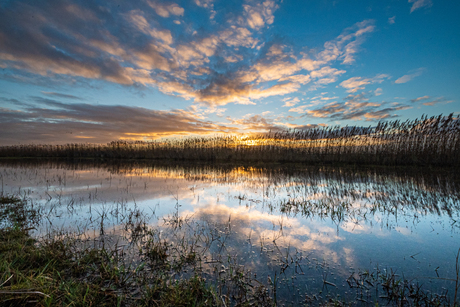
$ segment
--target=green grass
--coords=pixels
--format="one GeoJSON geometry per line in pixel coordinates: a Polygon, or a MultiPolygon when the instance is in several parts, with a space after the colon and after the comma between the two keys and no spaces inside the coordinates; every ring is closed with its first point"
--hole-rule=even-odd
{"type": "Polygon", "coordinates": [[[55,240],[39,243],[29,235],[30,227],[29,220],[25,214],[32,214],[34,210],[28,210],[27,205],[24,201],[9,197],[1,197],[1,205],[2,221],[11,224],[0,229],[0,305],[7,306],[116,306],[120,299],[115,295],[108,295],[102,288],[101,284],[85,282],[82,277],[89,271],[88,263],[95,263],[101,257],[97,253],[88,252],[79,259],[74,259],[65,241],[55,240]]]}
{"type": "Polygon", "coordinates": [[[36,212],[30,208],[26,202],[12,197],[0,197],[0,215],[3,226],[0,230],[0,306],[220,306],[224,306],[222,299],[217,296],[215,288],[206,283],[204,278],[196,274],[178,279],[169,275],[171,267],[176,271],[182,271],[184,266],[194,264],[196,259],[193,252],[184,254],[184,258],[171,262],[167,261],[167,247],[161,242],[149,241],[145,248],[146,260],[135,267],[123,265],[124,260],[112,251],[102,248],[75,249],[75,243],[70,238],[41,240],[35,239],[28,233],[38,221],[30,219],[36,216],[36,212]],[[153,270],[143,270],[146,264],[153,270]]]}
{"type": "MultiPolygon", "coordinates": [[[[107,247],[88,247],[70,236],[60,237],[48,235],[39,240],[30,233],[40,223],[41,213],[27,201],[9,196],[0,196],[0,306],[266,306],[295,305],[288,302],[277,304],[277,275],[268,285],[264,285],[232,259],[227,259],[225,272],[217,272],[218,279],[208,280],[204,277],[202,269],[203,262],[197,242],[180,236],[175,237],[176,244],[172,245],[161,239],[155,231],[139,227],[134,227],[139,248],[139,258],[134,262],[126,261],[126,255],[119,252],[117,248],[111,249],[107,247]]],[[[367,296],[356,296],[356,301],[348,302],[328,296],[322,299],[320,294],[306,294],[303,306],[353,306],[361,302],[376,304],[380,302],[401,306],[444,306],[450,302],[446,294],[435,295],[425,292],[418,285],[399,277],[391,271],[382,271],[378,270],[374,272],[365,271],[350,275],[347,283],[359,293],[365,293],[372,286],[385,295],[378,301],[372,303],[367,296]]],[[[172,216],[170,222],[171,228],[188,227],[187,221],[177,216],[172,216]]],[[[457,274],[456,287],[458,287],[458,255],[457,258],[457,274]]],[[[324,277],[324,283],[332,285],[324,277]]]]}

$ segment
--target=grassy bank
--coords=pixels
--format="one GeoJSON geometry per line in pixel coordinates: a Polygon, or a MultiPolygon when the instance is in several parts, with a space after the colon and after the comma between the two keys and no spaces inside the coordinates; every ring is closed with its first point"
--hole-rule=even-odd
{"type": "Polygon", "coordinates": [[[230,136],[176,139],[172,140],[145,142],[136,142],[116,141],[104,145],[96,144],[35,145],[4,146],[0,148],[0,157],[45,157],[76,158],[133,159],[180,160],[234,162],[273,162],[362,164],[373,165],[460,166],[458,155],[460,148],[460,121],[451,114],[449,116],[425,117],[415,120],[382,122],[372,127],[328,127],[297,131],[290,131],[242,137],[230,136]]]}
{"type": "Polygon", "coordinates": [[[1,197],[1,201],[0,258],[0,305],[5,306],[167,306],[217,306],[222,305],[212,288],[208,286],[200,276],[194,275],[186,279],[176,280],[168,275],[162,266],[168,266],[165,261],[166,247],[152,243],[148,254],[155,266],[154,278],[149,278],[143,269],[145,262],[136,267],[123,266],[123,260],[115,251],[102,248],[76,248],[78,242],[67,239],[50,238],[38,241],[29,235],[39,218],[34,210],[23,201],[13,197],[1,197]]]}
{"type": "MultiPolygon", "coordinates": [[[[280,273],[266,284],[237,263],[236,259],[206,258],[203,252],[211,248],[214,241],[222,246],[229,229],[215,229],[210,236],[205,238],[197,229],[192,230],[193,237],[186,237],[178,230],[192,226],[175,214],[166,222],[178,233],[173,242],[162,239],[160,234],[139,221],[130,220],[124,227],[130,231],[131,252],[119,245],[108,244],[110,240],[102,242],[100,237],[83,241],[72,236],[49,232],[40,238],[31,235],[44,216],[40,209],[25,201],[15,197],[1,196],[0,204],[0,305],[5,306],[298,306],[299,302],[277,299],[277,291],[281,274],[290,266],[297,266],[298,259],[289,254],[280,264],[280,273]],[[214,276],[205,273],[205,265],[215,268],[214,276]]],[[[427,292],[415,281],[410,281],[400,277],[392,270],[364,271],[351,275],[346,281],[351,289],[356,291],[355,298],[347,301],[336,296],[319,293],[303,293],[302,306],[353,306],[361,304],[376,306],[380,303],[401,306],[441,306],[454,305],[446,290],[436,293],[427,292]],[[372,297],[372,290],[380,295],[372,297]]],[[[325,275],[323,281],[325,287],[336,287],[325,275]]],[[[458,274],[459,266],[457,257],[457,271],[456,290],[458,290],[458,274]]]]}

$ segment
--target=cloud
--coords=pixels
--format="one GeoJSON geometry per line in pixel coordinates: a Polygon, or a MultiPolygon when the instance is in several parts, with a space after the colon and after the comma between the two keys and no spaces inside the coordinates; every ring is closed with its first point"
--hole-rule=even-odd
{"type": "Polygon", "coordinates": [[[261,114],[251,115],[245,117],[241,119],[233,119],[230,117],[227,118],[232,124],[239,128],[240,131],[265,132],[271,131],[272,132],[281,132],[290,129],[302,130],[307,129],[316,128],[321,126],[325,126],[325,124],[312,124],[302,125],[287,123],[288,119],[283,117],[279,117],[274,118],[269,114],[265,114],[261,114]]]}
{"type": "Polygon", "coordinates": [[[231,27],[218,33],[220,40],[228,46],[233,47],[237,47],[241,46],[249,48],[255,48],[258,42],[258,40],[254,38],[252,32],[246,28],[237,26],[233,24],[231,27]]]}
{"type": "Polygon", "coordinates": [[[390,24],[394,24],[395,22],[395,17],[397,16],[393,16],[393,17],[388,18],[388,23],[390,24]]]}
{"type": "Polygon", "coordinates": [[[408,0],[409,3],[413,3],[412,7],[411,8],[410,13],[411,13],[416,10],[425,7],[431,7],[432,5],[432,1],[430,0],[408,0]]]}
{"type": "Polygon", "coordinates": [[[389,107],[382,109],[376,109],[382,105],[378,104],[366,103],[361,104],[362,108],[349,108],[343,103],[336,103],[338,102],[313,110],[308,110],[307,113],[308,116],[321,118],[328,118],[332,120],[365,120],[369,121],[387,119],[391,118],[398,117],[394,112],[407,109],[410,107],[404,106],[399,106],[389,107]]]}
{"type": "Polygon", "coordinates": [[[275,1],[269,0],[265,1],[252,6],[247,4],[243,5],[244,11],[244,15],[246,18],[246,22],[249,27],[255,30],[258,30],[263,27],[267,24],[269,25],[273,23],[274,19],[274,12],[278,9],[278,5],[275,4],[275,1]]]}
{"type": "Polygon", "coordinates": [[[425,68],[420,68],[416,70],[414,70],[416,71],[410,74],[405,75],[401,77],[396,80],[395,81],[396,84],[400,84],[408,82],[414,78],[420,76],[425,70],[425,68]]]}
{"type": "Polygon", "coordinates": [[[303,114],[302,117],[310,117],[327,119],[332,120],[361,120],[372,121],[393,118],[398,116],[396,112],[410,108],[409,106],[397,103],[377,102],[369,100],[374,96],[374,91],[370,91],[357,94],[350,94],[344,98],[344,102],[334,101],[316,108],[314,105],[306,105],[291,109],[289,111],[303,114]]]}
{"type": "Polygon", "coordinates": [[[368,112],[362,115],[369,121],[374,120],[379,120],[393,118],[398,117],[397,115],[392,112],[409,109],[411,107],[405,106],[398,106],[396,107],[390,107],[383,109],[375,111],[368,112]]]}
{"type": "Polygon", "coordinates": [[[316,102],[332,100],[339,98],[338,96],[328,97],[326,97],[322,96],[328,94],[327,92],[323,92],[322,94],[321,92],[321,95],[316,96],[312,98],[311,99],[312,102],[316,102]]]}
{"type": "MultiPolygon", "coordinates": [[[[445,104],[453,102],[453,100],[447,100],[447,99],[443,97],[438,97],[440,98],[436,98],[431,101],[423,102],[422,105],[427,106],[433,106],[439,104],[445,104]]],[[[422,100],[426,100],[430,98],[431,97],[426,96],[424,97],[428,97],[422,100]]]]}
{"type": "Polygon", "coordinates": [[[177,16],[180,16],[184,14],[184,9],[178,5],[174,3],[168,4],[161,2],[154,1],[148,0],[147,3],[148,3],[150,7],[152,7],[159,16],[166,18],[170,16],[170,14],[177,16]]]}
{"type": "MultiPolygon", "coordinates": [[[[75,76],[91,79],[100,79],[121,84],[134,84],[126,68],[122,66],[120,62],[104,53],[99,57],[100,49],[92,43],[99,40],[103,46],[104,39],[112,38],[100,32],[94,35],[100,34],[99,39],[84,39],[78,34],[78,29],[86,30],[88,26],[96,22],[93,15],[89,13],[75,16],[73,12],[77,10],[74,5],[72,10],[68,10],[65,4],[60,3],[53,7],[48,1],[41,10],[36,8],[23,5],[20,10],[10,12],[6,9],[0,13],[0,59],[8,68],[23,71],[27,71],[44,76],[55,74],[75,76]],[[23,14],[35,16],[35,20],[28,20],[21,17],[23,14]],[[23,21],[19,25],[16,20],[23,21]]],[[[112,42],[113,47],[117,42],[112,42]]]]}
{"type": "Polygon", "coordinates": [[[75,104],[63,103],[53,99],[38,97],[32,97],[33,106],[26,107],[22,110],[6,109],[0,109],[0,120],[5,126],[0,137],[0,143],[5,145],[28,142],[46,143],[80,142],[86,138],[91,138],[91,142],[98,143],[103,143],[119,139],[154,139],[166,135],[179,135],[202,134],[237,131],[236,129],[204,120],[192,112],[183,110],[173,110],[169,111],[151,110],[143,108],[114,105],[95,105],[80,103],[75,104]]]}
{"type": "Polygon", "coordinates": [[[127,14],[127,19],[134,25],[143,33],[148,34],[152,37],[157,39],[161,41],[167,45],[171,45],[173,43],[173,39],[170,30],[159,30],[155,28],[151,27],[149,23],[140,11],[133,11],[127,14]]]}
{"type": "Polygon", "coordinates": [[[360,90],[364,89],[367,84],[380,83],[382,83],[385,79],[389,79],[390,77],[389,75],[385,74],[379,74],[372,78],[353,77],[342,82],[340,84],[342,87],[347,89],[347,92],[354,93],[360,90]]]}
{"type": "MultiPolygon", "coordinates": [[[[263,2],[249,1],[243,3],[239,15],[229,15],[224,24],[207,21],[198,34],[196,20],[187,19],[184,8],[175,3],[149,0],[123,6],[110,2],[98,7],[91,2],[26,2],[18,1],[10,2],[0,13],[0,65],[6,72],[2,72],[1,78],[21,82],[46,84],[48,80],[65,80],[69,83],[84,83],[91,87],[96,80],[139,88],[152,87],[166,94],[177,96],[210,106],[221,106],[229,103],[254,104],[259,99],[293,93],[310,83],[317,87],[336,82],[345,70],[331,67],[334,63],[352,64],[367,34],[374,31],[374,20],[365,20],[343,30],[340,35],[326,42],[322,47],[299,50],[285,44],[264,42],[264,33],[274,21],[277,2],[269,0],[263,2]],[[172,24],[180,16],[179,24],[172,24]],[[33,20],[24,16],[34,16],[33,20]]],[[[206,14],[213,9],[214,2],[210,0],[196,0],[194,5],[205,8],[206,14]]]]}
{"type": "Polygon", "coordinates": [[[194,0],[194,3],[198,6],[207,9],[209,12],[210,13],[209,18],[212,22],[214,20],[215,16],[217,13],[214,9],[214,0],[194,0]]]}
{"type": "Polygon", "coordinates": [[[310,116],[320,118],[326,118],[338,113],[342,113],[346,111],[346,109],[344,103],[332,102],[320,108],[312,110],[305,110],[306,113],[310,116]]]}
{"type": "Polygon", "coordinates": [[[295,98],[287,98],[283,99],[284,103],[283,107],[290,107],[294,106],[300,101],[298,97],[293,97],[295,98]]]}
{"type": "MultiPolygon", "coordinates": [[[[304,224],[301,218],[291,218],[287,221],[281,216],[270,214],[253,208],[249,209],[243,205],[236,208],[232,208],[224,204],[216,204],[214,200],[209,200],[205,206],[195,207],[193,211],[187,211],[181,214],[184,216],[193,216],[212,225],[228,225],[229,216],[231,217],[233,230],[228,239],[228,241],[233,243],[230,248],[244,244],[250,237],[253,245],[259,245],[259,240],[261,245],[267,244],[267,239],[275,244],[278,249],[293,248],[308,254],[314,253],[320,255],[328,255],[333,263],[342,265],[348,267],[354,265],[353,251],[349,249],[345,249],[339,253],[332,251],[331,245],[339,241],[343,241],[345,239],[338,235],[336,229],[331,227],[327,227],[314,223],[304,224]],[[281,229],[278,225],[282,225],[281,229]]],[[[252,263],[247,263],[245,267],[255,271],[252,263]]],[[[348,272],[343,272],[344,277],[348,272]]]]}
{"type": "Polygon", "coordinates": [[[306,113],[306,109],[309,108],[309,105],[301,105],[303,106],[299,106],[294,108],[289,109],[289,112],[297,113],[302,114],[306,113]]]}
{"type": "Polygon", "coordinates": [[[245,129],[258,130],[267,131],[265,130],[270,130],[270,127],[274,127],[272,119],[267,118],[262,115],[253,115],[249,117],[241,119],[235,119],[231,120],[231,124],[236,125],[240,127],[245,127],[245,129]]]}
{"type": "Polygon", "coordinates": [[[85,100],[82,98],[77,96],[66,94],[59,93],[55,92],[50,92],[42,91],[41,93],[45,95],[54,97],[63,98],[71,99],[76,100],[85,100]]]}
{"type": "Polygon", "coordinates": [[[353,55],[362,41],[364,34],[374,31],[373,21],[367,20],[359,23],[347,29],[335,39],[329,42],[324,45],[324,50],[316,54],[314,58],[304,53],[300,53],[299,56],[294,55],[290,49],[285,46],[275,44],[268,48],[264,56],[256,63],[246,71],[240,73],[245,76],[239,80],[253,81],[257,84],[264,82],[277,81],[279,82],[288,81],[293,84],[297,84],[297,88],[314,80],[316,85],[322,86],[331,83],[336,82],[339,76],[347,71],[331,67],[327,64],[341,59],[344,63],[351,64],[353,55]],[[351,48],[349,44],[355,42],[355,48],[351,48]],[[309,71],[309,74],[302,71],[309,71]]]}
{"type": "MultiPolygon", "coordinates": [[[[0,144],[9,145],[21,143],[45,143],[49,144],[78,143],[89,139],[92,143],[105,143],[116,140],[153,140],[164,136],[199,135],[222,133],[257,133],[284,131],[288,129],[307,129],[322,126],[314,124],[301,125],[289,123],[291,116],[287,118],[266,111],[256,115],[249,115],[239,119],[226,118],[230,123],[222,123],[205,120],[210,113],[222,117],[226,109],[216,107],[208,108],[193,105],[185,110],[174,109],[169,111],[153,110],[144,108],[115,105],[93,105],[85,103],[65,103],[58,100],[36,96],[31,96],[27,102],[13,101],[15,108],[22,107],[22,109],[0,108],[0,120],[5,126],[0,137],[0,144]]],[[[0,101],[6,101],[6,98],[0,97],[0,101]]],[[[58,97],[56,94],[47,96],[58,97]]]]}
{"type": "Polygon", "coordinates": [[[373,20],[366,20],[357,23],[351,27],[345,29],[342,34],[338,36],[335,40],[324,43],[324,50],[319,53],[319,58],[324,62],[328,62],[336,60],[342,60],[342,64],[352,64],[355,60],[354,56],[360,49],[360,45],[364,42],[364,38],[367,33],[373,32],[375,28],[373,20]]]}
{"type": "Polygon", "coordinates": [[[345,73],[347,71],[343,70],[339,70],[335,68],[332,68],[328,66],[325,66],[318,70],[312,71],[310,74],[311,78],[316,79],[315,84],[320,85],[324,85],[336,82],[339,76],[345,73]]]}
{"type": "Polygon", "coordinates": [[[194,3],[199,6],[205,8],[212,8],[213,6],[213,4],[214,0],[194,0],[194,3]]]}
{"type": "Polygon", "coordinates": [[[409,100],[413,103],[418,102],[424,100],[426,100],[430,98],[431,97],[426,95],[424,96],[409,100]]]}

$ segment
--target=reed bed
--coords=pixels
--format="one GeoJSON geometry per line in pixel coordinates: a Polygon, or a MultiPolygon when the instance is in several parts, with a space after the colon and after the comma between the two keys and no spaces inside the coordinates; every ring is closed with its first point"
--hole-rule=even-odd
{"type": "Polygon", "coordinates": [[[114,141],[107,144],[26,145],[4,146],[0,147],[0,157],[45,157],[78,158],[129,159],[150,159],[212,161],[269,162],[370,164],[381,165],[414,165],[459,166],[460,162],[458,153],[460,149],[460,120],[451,114],[447,116],[440,115],[429,118],[425,116],[416,120],[379,122],[376,126],[362,127],[326,127],[303,130],[290,130],[281,132],[244,136],[227,135],[211,137],[191,137],[147,142],[141,141],[114,141]]]}

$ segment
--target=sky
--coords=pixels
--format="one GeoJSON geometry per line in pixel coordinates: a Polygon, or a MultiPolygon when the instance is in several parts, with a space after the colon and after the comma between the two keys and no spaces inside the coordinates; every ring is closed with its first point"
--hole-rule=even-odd
{"type": "Polygon", "coordinates": [[[374,126],[380,121],[416,119],[424,115],[460,114],[460,1],[436,0],[330,0],[236,1],[213,0],[164,1],[148,0],[125,1],[69,0],[0,0],[0,145],[34,144],[105,143],[116,140],[153,140],[162,138],[235,133],[253,133],[332,126],[374,126]]]}

